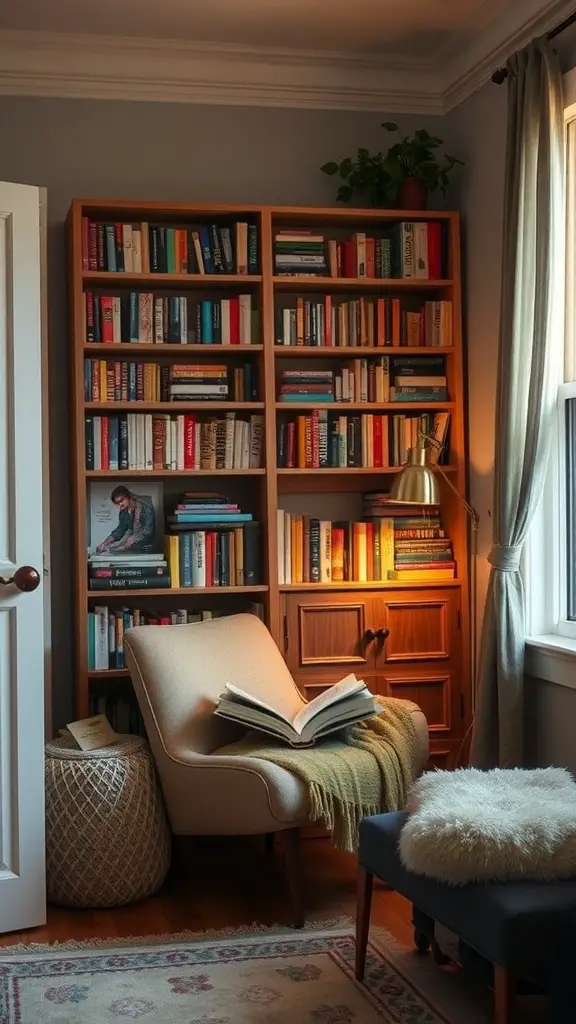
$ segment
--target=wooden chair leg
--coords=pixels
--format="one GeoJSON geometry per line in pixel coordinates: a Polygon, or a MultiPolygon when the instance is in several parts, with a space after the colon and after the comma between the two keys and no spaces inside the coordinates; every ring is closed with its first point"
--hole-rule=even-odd
{"type": "Polygon", "coordinates": [[[303,928],[304,918],[300,864],[300,853],[299,830],[295,828],[282,831],[282,838],[285,855],[289,888],[295,928],[303,928]]]}
{"type": "Polygon", "coordinates": [[[365,868],[360,863],[358,868],[357,891],[356,941],[356,956],[355,973],[357,980],[362,981],[364,977],[366,954],[370,923],[370,915],[374,875],[365,868]]]}
{"type": "Polygon", "coordinates": [[[514,973],[506,968],[498,965],[494,965],[494,1002],[495,1024],[513,1024],[515,1017],[516,985],[516,979],[514,973]]]}

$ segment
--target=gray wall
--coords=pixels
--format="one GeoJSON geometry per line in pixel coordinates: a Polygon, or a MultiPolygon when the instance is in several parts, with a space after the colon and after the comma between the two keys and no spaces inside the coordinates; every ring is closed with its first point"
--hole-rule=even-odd
{"type": "MultiPolygon", "coordinates": [[[[64,220],[73,197],[144,199],[166,201],[331,205],[335,184],[317,170],[324,161],[349,155],[360,145],[378,148],[384,143],[379,123],[386,115],[262,109],[0,97],[1,178],[48,188],[49,254],[49,359],[50,365],[53,676],[54,729],[59,727],[73,715],[70,561],[69,393],[64,220]]],[[[401,118],[404,128],[421,126],[437,132],[444,128],[442,118],[401,118]]]]}

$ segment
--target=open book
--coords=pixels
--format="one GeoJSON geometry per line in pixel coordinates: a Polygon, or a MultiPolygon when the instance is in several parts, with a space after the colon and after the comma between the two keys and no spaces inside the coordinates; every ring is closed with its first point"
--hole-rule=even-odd
{"type": "Polygon", "coordinates": [[[318,739],[358,721],[374,716],[378,711],[373,696],[364,683],[351,674],[302,706],[291,716],[230,683],[226,684],[225,691],[220,695],[214,713],[225,718],[245,725],[283,740],[296,747],[311,746],[318,739]]]}

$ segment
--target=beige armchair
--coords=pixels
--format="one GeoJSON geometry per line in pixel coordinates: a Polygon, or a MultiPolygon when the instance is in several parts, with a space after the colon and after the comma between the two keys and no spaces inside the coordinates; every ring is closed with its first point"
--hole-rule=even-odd
{"type": "MultiPolygon", "coordinates": [[[[298,874],[298,828],[309,825],[307,790],[303,782],[286,770],[263,760],[218,755],[217,749],[242,735],[238,727],[212,715],[216,700],[227,682],[233,682],[265,700],[272,690],[280,710],[292,715],[304,701],[269,631],[255,615],[241,614],[172,628],[145,626],[130,629],[124,637],[126,659],[157,767],[173,832],[178,835],[238,835],[282,833],[295,920],[300,925],[303,917],[298,874]]],[[[413,714],[422,745],[422,764],[427,760],[428,736],[425,716],[419,711],[413,714]]]]}

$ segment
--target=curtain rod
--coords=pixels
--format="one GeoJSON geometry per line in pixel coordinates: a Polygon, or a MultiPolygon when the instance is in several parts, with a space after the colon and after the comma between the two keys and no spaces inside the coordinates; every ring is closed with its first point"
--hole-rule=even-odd
{"type": "MultiPolygon", "coordinates": [[[[573,24],[576,23],[576,11],[575,11],[554,28],[547,33],[548,39],[552,39],[559,35],[573,24]]],[[[500,67],[492,74],[492,82],[499,85],[503,83],[508,76],[507,67],[500,67]]]]}

